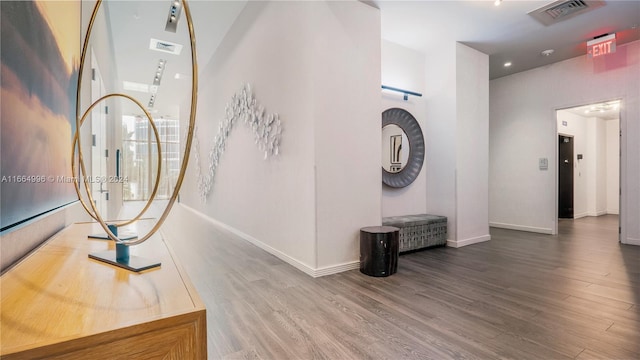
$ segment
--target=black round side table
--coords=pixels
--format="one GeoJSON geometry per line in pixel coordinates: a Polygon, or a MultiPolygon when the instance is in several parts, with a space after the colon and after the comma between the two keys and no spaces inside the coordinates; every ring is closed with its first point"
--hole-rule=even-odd
{"type": "Polygon", "coordinates": [[[385,277],[395,273],[397,270],[399,247],[399,228],[388,226],[373,226],[361,228],[360,233],[360,271],[367,275],[377,277],[385,277]]]}

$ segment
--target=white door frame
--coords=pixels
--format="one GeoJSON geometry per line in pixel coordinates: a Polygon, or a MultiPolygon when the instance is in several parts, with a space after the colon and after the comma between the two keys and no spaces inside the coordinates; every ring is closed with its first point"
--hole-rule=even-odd
{"type": "MultiPolygon", "coordinates": [[[[623,201],[626,197],[627,187],[627,181],[626,177],[627,171],[626,161],[627,157],[626,145],[627,139],[625,131],[626,125],[626,112],[624,104],[626,103],[626,96],[621,96],[604,99],[590,101],[572,105],[559,107],[553,110],[554,114],[554,126],[555,162],[559,157],[559,145],[557,141],[559,135],[563,135],[558,129],[558,120],[557,115],[559,111],[581,106],[611,101],[620,101],[619,113],[620,141],[619,145],[620,149],[619,180],[619,231],[618,238],[621,243],[626,237],[626,211],[626,206],[623,205],[623,201]]],[[[558,168],[558,164],[552,169],[555,180],[555,187],[554,208],[551,210],[554,215],[552,234],[557,236],[558,232],[558,199],[559,193],[558,168]]]]}

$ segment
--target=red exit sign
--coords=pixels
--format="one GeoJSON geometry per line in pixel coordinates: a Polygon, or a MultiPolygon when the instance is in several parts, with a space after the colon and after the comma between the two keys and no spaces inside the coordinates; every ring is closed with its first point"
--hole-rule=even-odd
{"type": "Polygon", "coordinates": [[[587,42],[587,48],[588,56],[592,58],[608,54],[615,53],[616,49],[616,38],[615,34],[604,36],[587,42]]]}

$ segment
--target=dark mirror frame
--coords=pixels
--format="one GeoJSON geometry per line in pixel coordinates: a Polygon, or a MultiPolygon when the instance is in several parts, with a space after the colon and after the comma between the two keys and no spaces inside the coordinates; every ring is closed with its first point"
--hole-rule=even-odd
{"type": "Polygon", "coordinates": [[[408,186],[416,179],[420,172],[424,162],[425,152],[425,144],[422,131],[416,119],[406,110],[399,108],[391,108],[386,110],[382,114],[382,128],[388,125],[394,124],[400,127],[406,133],[409,143],[410,149],[407,163],[401,171],[396,173],[387,172],[382,166],[382,180],[385,185],[394,188],[400,188],[408,186]]]}

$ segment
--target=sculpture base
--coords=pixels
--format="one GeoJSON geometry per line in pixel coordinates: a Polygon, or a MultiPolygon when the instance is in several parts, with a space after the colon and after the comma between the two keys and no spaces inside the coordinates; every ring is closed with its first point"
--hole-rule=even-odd
{"type": "Polygon", "coordinates": [[[131,271],[138,272],[150,269],[161,266],[161,263],[154,260],[136,256],[129,256],[128,261],[118,261],[116,258],[116,252],[117,251],[113,250],[94,253],[90,253],[88,257],[100,261],[123,268],[131,271]]]}
{"type": "MultiPolygon", "coordinates": [[[[120,233],[122,234],[118,235],[117,235],[120,240],[128,240],[137,238],[139,236],[135,233],[123,232],[120,233]]],[[[107,234],[105,233],[96,233],[98,234],[94,234],[88,235],[88,238],[94,239],[111,240],[107,234]]]]}

